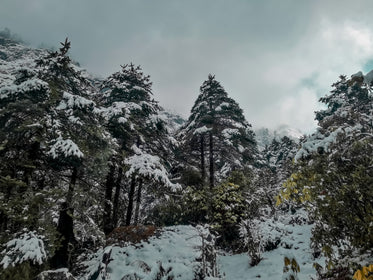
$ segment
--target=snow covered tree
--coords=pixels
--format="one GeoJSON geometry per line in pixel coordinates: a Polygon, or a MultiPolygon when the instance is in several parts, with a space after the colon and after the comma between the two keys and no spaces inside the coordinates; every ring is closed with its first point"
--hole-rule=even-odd
{"type": "MultiPolygon", "coordinates": [[[[3,207],[7,207],[6,203],[12,199],[16,195],[21,197],[26,194],[33,183],[33,177],[35,177],[35,169],[41,165],[40,138],[43,134],[43,127],[39,120],[43,118],[48,94],[48,87],[46,83],[36,77],[36,73],[30,69],[18,69],[17,77],[12,84],[0,88],[0,125],[2,128],[0,132],[0,140],[1,146],[0,155],[2,159],[0,162],[0,170],[2,185],[1,193],[4,195],[4,202],[3,207]]],[[[5,231],[10,224],[7,225],[7,210],[3,209],[0,220],[0,226],[5,231]]],[[[13,212],[15,209],[11,206],[7,209],[13,212]]]]}
{"type": "Polygon", "coordinates": [[[231,171],[237,169],[242,169],[247,166],[254,163],[257,151],[253,132],[250,124],[246,121],[242,110],[239,106],[226,92],[219,82],[215,80],[215,76],[209,75],[207,80],[203,83],[200,89],[200,94],[195,102],[188,120],[183,126],[178,134],[186,151],[190,152],[187,157],[189,164],[200,170],[201,178],[204,183],[206,176],[206,170],[208,169],[209,179],[209,184],[212,189],[216,182],[228,177],[231,171]],[[208,168],[206,163],[208,157],[208,168]]]}
{"type": "Polygon", "coordinates": [[[135,216],[134,222],[138,222],[141,201],[144,185],[150,185],[150,181],[157,185],[173,185],[169,182],[166,168],[164,167],[167,162],[166,158],[170,155],[170,144],[164,122],[159,116],[160,107],[151,95],[151,84],[149,76],[144,75],[140,67],[132,64],[122,66],[121,71],[115,73],[102,82],[100,99],[101,113],[107,120],[107,128],[118,144],[117,155],[111,159],[110,172],[107,177],[105,201],[104,226],[105,233],[109,233],[118,223],[118,213],[122,174],[129,179],[127,201],[127,212],[124,223],[128,226],[135,216]],[[112,193],[114,184],[116,181],[114,198],[112,193]],[[133,215],[135,197],[136,201],[135,215],[133,215]]]}
{"type": "Polygon", "coordinates": [[[279,139],[274,138],[270,144],[261,153],[260,169],[258,168],[254,184],[256,186],[252,190],[251,196],[256,197],[256,200],[261,202],[261,206],[265,207],[269,206],[272,210],[272,213],[275,209],[275,197],[278,193],[283,182],[291,175],[293,167],[292,161],[298,149],[298,144],[293,140],[286,136],[279,139]]]}
{"type": "Polygon", "coordinates": [[[373,129],[372,122],[373,118],[372,97],[372,81],[373,71],[364,76],[360,73],[354,75],[349,79],[342,75],[339,81],[333,85],[333,89],[330,94],[319,100],[327,105],[327,109],[316,112],[316,118],[319,122],[319,127],[316,133],[306,138],[296,156],[297,164],[297,169],[285,183],[278,199],[278,204],[285,200],[293,200],[308,205],[312,216],[316,222],[313,237],[314,244],[318,247],[322,247],[325,254],[331,259],[334,248],[338,248],[342,251],[350,248],[357,248],[362,252],[371,249],[373,245],[372,233],[373,201],[372,181],[373,129]]]}
{"type": "MultiPolygon", "coordinates": [[[[64,199],[57,228],[63,238],[58,265],[66,266],[68,243],[74,241],[72,208],[79,198],[77,188],[85,185],[86,191],[95,191],[91,187],[95,185],[98,179],[95,175],[94,169],[101,170],[100,165],[105,162],[108,151],[109,140],[108,135],[100,124],[99,115],[95,113],[95,103],[90,99],[95,90],[91,84],[71,61],[67,54],[70,44],[66,39],[59,51],[49,53],[38,58],[36,62],[27,67],[22,67],[17,70],[14,79],[0,89],[1,102],[0,119],[2,126],[0,133],[2,161],[0,163],[1,182],[2,181],[0,194],[7,202],[1,210],[0,227],[11,229],[12,234],[22,228],[26,228],[45,231],[51,227],[52,220],[56,215],[57,208],[52,204],[53,200],[64,199]]],[[[82,217],[82,212],[86,211],[81,203],[80,211],[74,217],[82,217]]]]}

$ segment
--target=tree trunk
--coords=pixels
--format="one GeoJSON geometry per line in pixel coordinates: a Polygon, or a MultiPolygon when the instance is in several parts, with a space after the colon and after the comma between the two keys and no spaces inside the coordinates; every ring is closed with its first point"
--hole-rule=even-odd
{"type": "Polygon", "coordinates": [[[68,203],[64,202],[61,207],[57,229],[57,230],[61,237],[61,242],[60,247],[56,250],[54,255],[51,260],[51,264],[52,268],[70,267],[70,257],[72,249],[69,249],[69,244],[73,244],[76,243],[73,230],[73,209],[68,207],[68,203]]]}
{"type": "Polygon", "coordinates": [[[205,146],[204,139],[204,135],[201,134],[200,145],[201,164],[201,175],[202,181],[204,184],[206,175],[205,164],[205,157],[204,144],[205,146]]]}
{"type": "Polygon", "coordinates": [[[136,207],[135,210],[134,225],[136,225],[138,224],[139,216],[140,205],[141,201],[142,185],[143,183],[141,178],[139,181],[138,191],[137,189],[136,207]]]}
{"type": "Polygon", "coordinates": [[[131,179],[131,183],[129,192],[128,201],[128,205],[126,219],[126,226],[129,226],[131,223],[132,214],[133,210],[134,197],[136,182],[135,178],[135,174],[133,174],[131,179]]]}
{"type": "Polygon", "coordinates": [[[211,131],[209,133],[209,178],[210,188],[213,189],[214,185],[214,164],[213,147],[213,135],[211,131]]]}
{"type": "Polygon", "coordinates": [[[77,167],[73,167],[71,178],[70,177],[70,182],[66,198],[67,208],[71,207],[73,195],[75,190],[76,181],[77,179],[78,171],[77,167]]]}
{"type": "Polygon", "coordinates": [[[62,203],[58,222],[57,230],[61,237],[61,245],[56,251],[51,261],[52,267],[54,268],[69,267],[70,265],[69,261],[72,249],[69,249],[69,244],[74,244],[76,241],[74,236],[73,225],[73,213],[74,209],[71,207],[73,194],[74,194],[78,171],[77,167],[74,167],[72,173],[68,190],[66,201],[62,203]]]}
{"type": "Polygon", "coordinates": [[[5,232],[7,230],[8,224],[8,217],[1,209],[0,212],[0,232],[5,232]]]}
{"type": "Polygon", "coordinates": [[[118,217],[119,203],[119,199],[120,195],[121,185],[123,170],[121,167],[119,167],[117,181],[116,179],[115,187],[115,191],[113,205],[113,213],[112,224],[114,228],[118,226],[118,217]]]}
{"type": "Polygon", "coordinates": [[[105,190],[104,212],[103,215],[103,228],[105,235],[109,234],[112,231],[113,227],[111,223],[111,206],[112,192],[114,183],[114,179],[115,167],[114,163],[110,163],[109,172],[106,179],[105,190]]]}

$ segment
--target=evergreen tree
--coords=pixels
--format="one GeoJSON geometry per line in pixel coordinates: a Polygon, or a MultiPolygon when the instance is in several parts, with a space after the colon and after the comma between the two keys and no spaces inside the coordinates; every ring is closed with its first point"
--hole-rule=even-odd
{"type": "MultiPolygon", "coordinates": [[[[54,266],[67,266],[68,243],[75,242],[76,238],[73,232],[74,221],[72,211],[77,200],[78,187],[84,187],[86,192],[90,190],[93,194],[98,178],[93,171],[93,163],[100,171],[100,162],[106,161],[108,143],[109,139],[100,123],[99,116],[95,112],[95,104],[90,98],[95,89],[71,61],[67,54],[70,44],[66,39],[59,51],[50,53],[38,59],[32,68],[20,68],[12,84],[1,88],[1,103],[0,120],[3,128],[0,133],[2,159],[0,164],[1,179],[3,183],[1,192],[7,203],[1,211],[1,227],[15,233],[23,227],[40,230],[42,234],[49,226],[58,209],[53,205],[49,205],[53,200],[64,199],[60,213],[57,229],[61,236],[62,245],[55,255],[54,266]],[[23,222],[19,222],[14,214],[22,216],[23,222]]],[[[79,220],[89,203],[85,200],[86,204],[80,204],[79,212],[74,215],[79,220]]]]}
{"type": "Polygon", "coordinates": [[[287,181],[278,199],[279,204],[285,199],[305,203],[309,206],[311,214],[316,223],[313,233],[313,239],[315,246],[322,249],[329,259],[333,259],[333,248],[340,250],[340,254],[349,254],[348,249],[358,249],[362,252],[372,248],[373,244],[371,223],[373,214],[373,193],[371,188],[373,175],[372,160],[373,126],[372,128],[373,113],[371,104],[372,100],[371,90],[372,85],[368,78],[370,74],[365,77],[360,73],[348,79],[343,75],[334,85],[331,93],[319,100],[327,105],[327,109],[316,112],[316,118],[319,122],[319,127],[316,133],[305,139],[300,150],[295,157],[297,161],[297,170],[287,181]]]}
{"type": "Polygon", "coordinates": [[[237,169],[242,169],[253,163],[257,154],[256,144],[251,126],[245,119],[242,109],[239,106],[226,92],[219,82],[215,80],[215,76],[209,75],[208,79],[202,85],[200,89],[200,93],[191,111],[190,117],[180,130],[179,135],[186,151],[191,152],[188,156],[188,163],[199,170],[204,183],[208,168],[209,180],[209,184],[211,188],[215,185],[216,180],[221,180],[228,177],[231,171],[237,169]]]}
{"type": "Polygon", "coordinates": [[[164,166],[168,163],[166,158],[170,155],[170,144],[164,122],[159,116],[160,107],[156,101],[152,98],[150,77],[143,74],[141,67],[132,64],[122,66],[121,71],[115,73],[102,82],[100,102],[102,106],[101,113],[107,120],[107,128],[118,143],[117,156],[112,158],[105,188],[106,196],[104,219],[104,229],[107,234],[118,224],[118,213],[121,184],[122,176],[127,177],[130,183],[126,186],[128,193],[127,199],[128,201],[125,222],[126,226],[138,221],[141,201],[141,197],[144,191],[144,186],[150,186],[150,181],[157,181],[156,185],[173,185],[169,182],[167,172],[164,166]],[[115,183],[115,193],[113,198],[114,181],[115,183]],[[136,208],[134,206],[136,197],[136,208]],[[135,215],[132,214],[135,209],[135,215]]]}

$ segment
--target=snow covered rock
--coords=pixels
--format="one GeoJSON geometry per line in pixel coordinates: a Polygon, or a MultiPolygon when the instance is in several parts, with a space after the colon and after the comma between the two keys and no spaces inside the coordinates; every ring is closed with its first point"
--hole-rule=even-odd
{"type": "Polygon", "coordinates": [[[39,280],[75,280],[71,273],[70,274],[67,268],[60,268],[62,269],[44,271],[38,275],[36,279],[39,280]]]}

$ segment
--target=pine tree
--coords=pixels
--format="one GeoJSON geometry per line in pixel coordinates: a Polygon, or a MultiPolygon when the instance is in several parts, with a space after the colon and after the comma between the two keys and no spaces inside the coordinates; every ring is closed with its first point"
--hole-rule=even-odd
{"type": "Polygon", "coordinates": [[[167,172],[164,166],[167,162],[166,157],[169,156],[170,144],[164,123],[158,114],[161,109],[156,101],[152,98],[150,77],[143,74],[141,67],[132,64],[122,66],[121,71],[115,73],[102,82],[100,102],[102,106],[101,112],[107,121],[107,128],[118,143],[117,156],[112,158],[110,165],[111,170],[107,177],[105,210],[104,217],[104,229],[107,234],[118,224],[118,213],[121,182],[121,177],[127,177],[130,182],[127,186],[128,190],[128,202],[125,221],[126,226],[131,224],[134,216],[136,221],[138,221],[142,194],[145,186],[149,184],[149,180],[159,181],[155,184],[171,184],[167,178],[167,172]],[[115,181],[115,196],[113,197],[112,192],[115,181]],[[134,207],[136,197],[136,207],[134,207]],[[156,176],[157,172],[160,176],[156,176]]]}
{"type": "Polygon", "coordinates": [[[179,136],[186,150],[191,152],[191,159],[188,155],[189,164],[200,170],[202,181],[204,181],[206,176],[206,158],[208,158],[208,164],[209,184],[211,188],[215,185],[216,180],[220,181],[222,179],[228,177],[231,171],[237,169],[242,169],[247,166],[254,163],[257,152],[256,144],[251,126],[245,119],[242,109],[239,106],[226,92],[219,82],[215,80],[215,76],[209,75],[208,79],[202,85],[200,89],[200,94],[195,102],[188,120],[183,126],[179,132],[179,136]]]}
{"type": "MultiPolygon", "coordinates": [[[[59,51],[49,53],[38,58],[36,62],[30,66],[19,69],[12,84],[1,88],[1,104],[0,121],[3,128],[0,133],[1,147],[1,152],[3,159],[0,164],[1,179],[3,183],[1,193],[5,195],[8,203],[1,212],[1,227],[10,229],[14,232],[25,227],[45,231],[51,227],[52,216],[57,209],[48,203],[64,197],[57,228],[62,238],[62,245],[55,255],[55,266],[67,266],[68,243],[75,242],[72,211],[76,202],[78,189],[85,185],[86,190],[94,192],[96,172],[92,172],[94,163],[96,168],[100,171],[100,162],[106,162],[107,150],[110,140],[100,124],[99,116],[95,112],[95,104],[91,99],[95,89],[71,61],[67,54],[71,43],[66,39],[59,51]],[[14,215],[15,211],[24,219],[20,223],[14,215]],[[18,207],[13,206],[19,203],[18,207]]],[[[80,211],[74,215],[79,221],[88,203],[84,205],[80,204],[80,211]]]]}

